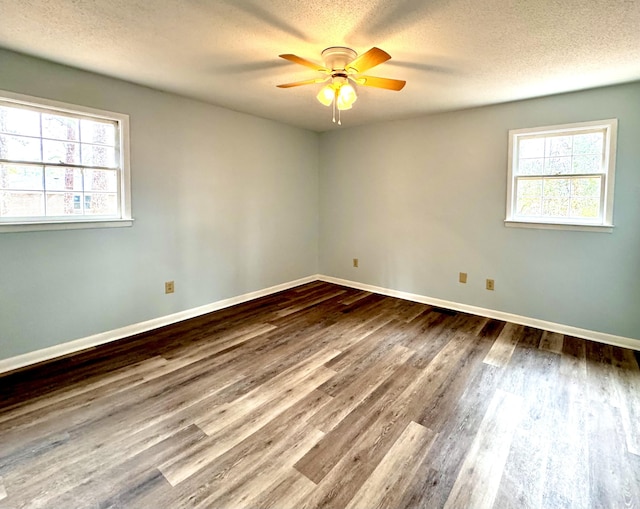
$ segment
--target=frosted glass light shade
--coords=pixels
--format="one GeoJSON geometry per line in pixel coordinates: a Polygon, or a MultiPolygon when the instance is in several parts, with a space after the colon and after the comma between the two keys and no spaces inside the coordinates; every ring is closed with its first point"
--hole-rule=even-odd
{"type": "Polygon", "coordinates": [[[354,88],[350,84],[346,84],[339,88],[339,93],[337,101],[337,105],[338,109],[343,110],[351,109],[353,103],[357,100],[357,96],[354,88]]]}
{"type": "Polygon", "coordinates": [[[340,96],[345,103],[352,104],[357,100],[357,96],[355,90],[352,85],[346,84],[341,87],[339,92],[340,96]]]}
{"type": "Polygon", "coordinates": [[[352,108],[352,103],[349,103],[345,101],[340,97],[338,97],[336,104],[337,108],[340,110],[347,110],[352,108]]]}
{"type": "Polygon", "coordinates": [[[318,101],[327,107],[331,105],[334,99],[335,95],[335,90],[332,85],[325,85],[320,91],[317,96],[318,101]]]}

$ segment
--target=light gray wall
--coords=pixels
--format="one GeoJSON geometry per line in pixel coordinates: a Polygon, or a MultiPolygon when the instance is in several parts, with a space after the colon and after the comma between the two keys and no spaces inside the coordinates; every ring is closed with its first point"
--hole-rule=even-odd
{"type": "Polygon", "coordinates": [[[58,231],[0,234],[0,359],[217,301],[317,273],[318,267],[318,134],[131,84],[0,50],[0,89],[129,114],[131,126],[132,199],[135,224],[130,228],[58,231]],[[176,294],[164,295],[165,280],[175,280],[176,294]]]}
{"type": "Polygon", "coordinates": [[[332,276],[627,337],[640,338],[640,83],[618,86],[415,119],[328,132],[321,135],[320,178],[320,272],[332,276]],[[601,119],[618,118],[619,123],[613,233],[602,233],[512,228],[504,227],[507,166],[508,129],[601,119]],[[495,292],[484,290],[485,278],[495,278],[495,292]],[[468,285],[457,283],[459,271],[469,272],[468,285]],[[353,257],[359,258],[360,268],[352,268],[353,257]]]}
{"type": "Polygon", "coordinates": [[[0,359],[176,312],[320,272],[333,276],[628,337],[640,338],[640,133],[640,83],[453,113],[317,134],[112,79],[0,50],[0,89],[126,113],[131,116],[133,213],[136,220],[133,228],[0,234],[0,359]],[[613,117],[619,119],[618,157],[614,221],[616,228],[612,234],[504,228],[507,129],[613,117]],[[176,280],[176,294],[164,296],[163,281],[176,280]],[[496,279],[496,292],[483,290],[486,276],[496,279]],[[467,286],[456,283],[459,270],[470,273],[467,286]],[[352,257],[360,258],[360,269],[351,268],[352,257]]]}

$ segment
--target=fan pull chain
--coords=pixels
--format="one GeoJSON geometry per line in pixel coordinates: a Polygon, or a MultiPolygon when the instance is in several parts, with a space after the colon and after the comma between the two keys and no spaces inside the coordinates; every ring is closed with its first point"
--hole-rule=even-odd
{"type": "Polygon", "coordinates": [[[335,115],[336,105],[336,101],[334,100],[332,104],[333,106],[333,115],[332,122],[335,123],[336,121],[335,115]]]}
{"type": "Polygon", "coordinates": [[[342,110],[338,109],[338,125],[341,125],[341,111],[342,110]]]}

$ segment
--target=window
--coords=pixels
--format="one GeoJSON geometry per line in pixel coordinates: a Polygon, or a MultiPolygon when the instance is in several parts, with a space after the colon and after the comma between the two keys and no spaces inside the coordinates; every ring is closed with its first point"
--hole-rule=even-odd
{"type": "Polygon", "coordinates": [[[95,227],[128,226],[132,225],[129,189],[130,185],[128,144],[128,115],[98,110],[0,91],[0,231],[15,231],[95,227]]]}
{"type": "Polygon", "coordinates": [[[612,222],[617,120],[607,120],[509,131],[509,168],[506,222],[507,226],[612,231],[612,222]]]}

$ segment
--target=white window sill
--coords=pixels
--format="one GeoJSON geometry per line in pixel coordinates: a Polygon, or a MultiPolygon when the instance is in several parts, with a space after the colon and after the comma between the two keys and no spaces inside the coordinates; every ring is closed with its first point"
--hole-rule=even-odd
{"type": "Polygon", "coordinates": [[[58,230],[85,229],[106,228],[132,227],[134,219],[97,219],[95,220],[83,220],[40,222],[26,223],[28,222],[16,223],[0,223],[0,233],[39,231],[58,230]]]}
{"type": "Polygon", "coordinates": [[[532,222],[516,220],[505,220],[504,222],[506,227],[532,228],[537,229],[569,230],[577,231],[598,232],[605,232],[610,233],[613,231],[614,225],[596,225],[580,224],[558,223],[548,223],[532,222]]]}

